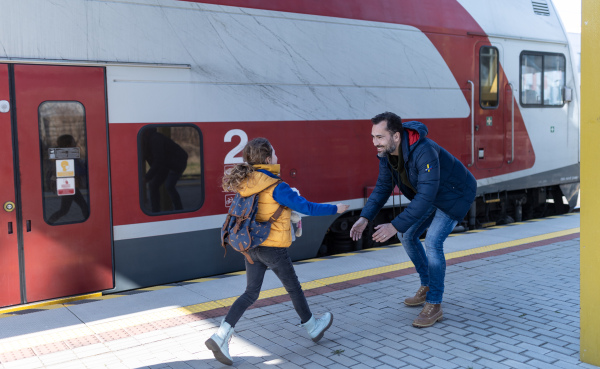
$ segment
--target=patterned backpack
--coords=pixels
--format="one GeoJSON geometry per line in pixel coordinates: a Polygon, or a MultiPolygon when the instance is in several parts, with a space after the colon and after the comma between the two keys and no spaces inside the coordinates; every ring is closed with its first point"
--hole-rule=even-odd
{"type": "MultiPolygon", "coordinates": [[[[283,211],[285,207],[281,205],[271,217],[268,221],[260,222],[256,221],[256,214],[258,207],[258,201],[260,192],[247,197],[243,197],[238,193],[236,193],[221,231],[221,244],[225,249],[225,255],[227,251],[227,245],[230,245],[233,249],[242,253],[246,258],[250,264],[254,264],[247,252],[248,250],[258,246],[264,242],[270,234],[271,224],[277,220],[283,211]]],[[[280,180],[268,187],[264,190],[283,182],[280,180]]]]}

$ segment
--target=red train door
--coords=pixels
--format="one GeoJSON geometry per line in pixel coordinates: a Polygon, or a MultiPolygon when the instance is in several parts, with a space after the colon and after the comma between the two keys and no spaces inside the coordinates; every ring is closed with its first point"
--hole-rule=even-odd
{"type": "Polygon", "coordinates": [[[19,257],[18,248],[16,198],[13,166],[13,162],[11,122],[11,115],[8,65],[0,64],[0,192],[0,236],[0,306],[14,305],[21,303],[19,268],[19,257]]]}
{"type": "Polygon", "coordinates": [[[15,173],[19,173],[19,186],[20,232],[22,236],[22,278],[24,285],[24,303],[79,294],[113,288],[113,277],[107,143],[107,131],[104,68],[97,67],[14,65],[14,85],[18,162],[15,173]]]}

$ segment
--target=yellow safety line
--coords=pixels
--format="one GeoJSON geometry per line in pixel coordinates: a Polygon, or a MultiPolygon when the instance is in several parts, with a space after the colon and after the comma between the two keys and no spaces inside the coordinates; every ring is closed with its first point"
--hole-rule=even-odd
{"type": "Polygon", "coordinates": [[[245,272],[247,271],[244,270],[240,271],[228,273],[225,275],[243,275],[247,273],[245,272]]]}
{"type": "Polygon", "coordinates": [[[326,260],[328,259],[318,258],[313,258],[315,259],[311,259],[301,260],[301,262],[317,262],[326,260]]]}
{"type": "Polygon", "coordinates": [[[4,314],[17,311],[33,309],[52,309],[55,307],[49,307],[52,305],[59,305],[74,301],[93,298],[98,298],[102,296],[102,293],[94,293],[72,297],[50,300],[42,302],[35,302],[33,303],[0,309],[0,314],[4,314]]]}
{"type": "Polygon", "coordinates": [[[198,283],[210,281],[220,279],[218,278],[200,278],[196,279],[185,281],[185,283],[198,283]]]}
{"type": "Polygon", "coordinates": [[[152,291],[166,289],[174,287],[175,286],[171,286],[159,285],[160,286],[155,286],[143,288],[142,288],[138,290],[145,291],[152,291]]]}
{"type": "Polygon", "coordinates": [[[127,296],[128,295],[112,294],[108,294],[110,295],[105,295],[98,297],[94,298],[100,300],[105,300],[112,299],[114,298],[127,296]]]}
{"type": "MultiPolygon", "coordinates": [[[[155,312],[105,323],[93,324],[82,327],[19,340],[7,339],[0,341],[0,352],[7,352],[29,347],[72,339],[126,328],[145,323],[149,323],[170,318],[174,318],[211,310],[218,308],[231,306],[238,296],[167,310],[155,312]]],[[[409,268],[413,266],[410,261],[396,264],[339,275],[302,283],[303,290],[308,290],[334,284],[409,268]]],[[[446,254],[446,259],[452,259],[496,250],[539,241],[551,239],[580,232],[580,227],[572,229],[495,244],[446,254]]],[[[287,293],[283,287],[262,291],[258,299],[264,299],[283,295],[287,293]]]]}

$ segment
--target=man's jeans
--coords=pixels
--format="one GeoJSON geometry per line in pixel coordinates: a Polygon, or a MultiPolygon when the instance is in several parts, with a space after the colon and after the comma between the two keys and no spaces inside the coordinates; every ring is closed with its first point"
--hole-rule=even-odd
{"type": "Polygon", "coordinates": [[[443,243],[458,222],[452,219],[442,211],[433,206],[404,233],[398,233],[398,237],[419,274],[422,286],[429,286],[429,291],[426,297],[426,302],[433,304],[437,304],[441,303],[444,290],[444,283],[446,264],[443,248],[443,243]],[[425,249],[419,238],[426,230],[425,249]]]}
{"type": "Polygon", "coordinates": [[[245,311],[249,307],[258,299],[267,267],[271,269],[277,276],[290,296],[292,303],[301,320],[301,324],[307,322],[312,316],[311,312],[288,253],[287,248],[259,246],[249,250],[248,252],[255,264],[250,264],[246,259],[246,266],[247,286],[245,291],[233,304],[224,320],[234,327],[245,311]]]}

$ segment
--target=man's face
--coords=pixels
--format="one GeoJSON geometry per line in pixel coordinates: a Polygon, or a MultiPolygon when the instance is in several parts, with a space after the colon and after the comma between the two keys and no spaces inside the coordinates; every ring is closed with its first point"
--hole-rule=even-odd
{"type": "Polygon", "coordinates": [[[385,120],[377,124],[374,124],[372,128],[372,133],[373,143],[377,150],[377,155],[382,158],[388,154],[399,155],[398,147],[400,140],[400,134],[396,133],[393,135],[388,131],[387,126],[387,122],[385,120]]]}

